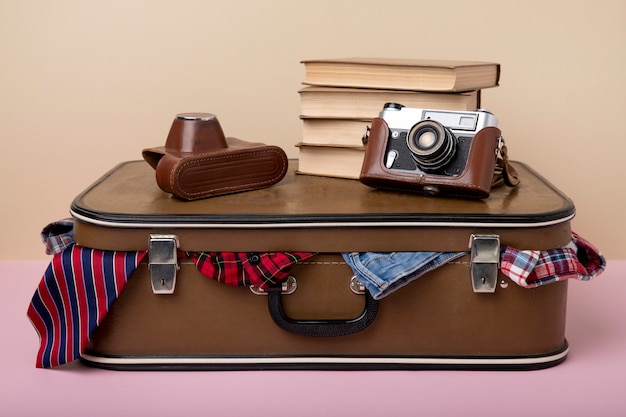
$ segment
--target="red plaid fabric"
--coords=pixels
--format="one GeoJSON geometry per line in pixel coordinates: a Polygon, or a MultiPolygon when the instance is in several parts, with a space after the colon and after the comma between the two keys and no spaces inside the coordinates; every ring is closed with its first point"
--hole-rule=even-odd
{"type": "Polygon", "coordinates": [[[505,247],[502,254],[500,267],[503,273],[520,286],[530,288],[568,279],[575,279],[585,281],[589,280],[603,272],[606,266],[606,261],[600,251],[589,242],[573,232],[571,243],[562,248],[543,251],[527,250],[520,250],[509,247],[505,247]]]}
{"type": "Polygon", "coordinates": [[[186,256],[192,259],[201,273],[210,278],[228,285],[239,286],[257,285],[263,289],[283,281],[287,277],[293,264],[312,257],[315,253],[307,252],[283,252],[261,253],[235,252],[187,252],[186,256]]]}

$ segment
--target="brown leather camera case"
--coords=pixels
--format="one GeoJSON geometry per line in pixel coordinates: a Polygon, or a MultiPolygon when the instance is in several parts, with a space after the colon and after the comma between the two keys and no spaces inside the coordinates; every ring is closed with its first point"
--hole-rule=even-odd
{"type": "Polygon", "coordinates": [[[372,122],[360,177],[361,182],[371,187],[415,192],[443,194],[447,195],[480,198],[487,198],[490,192],[496,163],[496,150],[501,132],[497,127],[487,127],[480,130],[473,139],[467,159],[466,167],[460,175],[452,176],[425,174],[416,174],[387,169],[384,165],[385,155],[389,134],[389,127],[383,118],[375,118],[372,122]]]}
{"type": "Polygon", "coordinates": [[[207,113],[183,113],[174,118],[165,146],[144,149],[142,153],[144,158],[156,171],[156,182],[162,190],[184,200],[192,200],[232,193],[258,189],[270,186],[280,181],[286,173],[288,163],[286,154],[280,147],[247,141],[231,137],[225,137],[216,115],[207,113]]]}

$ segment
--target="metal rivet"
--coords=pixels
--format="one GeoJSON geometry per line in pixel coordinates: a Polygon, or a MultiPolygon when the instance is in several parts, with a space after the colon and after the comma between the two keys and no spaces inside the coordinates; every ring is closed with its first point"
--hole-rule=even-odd
{"type": "Polygon", "coordinates": [[[439,187],[432,185],[427,185],[423,187],[423,193],[433,196],[439,195],[440,191],[439,187]]]}

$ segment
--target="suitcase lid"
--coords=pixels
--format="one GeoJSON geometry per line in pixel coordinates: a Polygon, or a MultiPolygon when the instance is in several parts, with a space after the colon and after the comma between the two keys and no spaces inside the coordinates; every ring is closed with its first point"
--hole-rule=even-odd
{"type": "MultiPolygon", "coordinates": [[[[281,182],[268,188],[193,201],[179,200],[160,190],[156,183],[154,170],[144,161],[132,161],[119,164],[76,197],[71,205],[71,214],[77,221],[75,236],[77,243],[101,249],[129,250],[119,230],[150,232],[174,231],[178,234],[187,229],[202,241],[202,249],[188,247],[184,250],[211,250],[246,251],[255,250],[374,251],[381,245],[359,241],[365,230],[395,230],[397,234],[405,236],[410,229],[424,231],[443,227],[467,230],[533,229],[560,225],[558,242],[546,242],[544,246],[555,247],[568,242],[569,222],[575,213],[574,202],[524,163],[514,162],[522,181],[517,188],[499,187],[493,189],[489,198],[481,200],[433,197],[370,188],[354,180],[296,174],[297,161],[291,160],[288,174],[281,182]],[[290,229],[304,235],[303,229],[319,231],[327,230],[335,234],[321,238],[327,242],[293,247],[298,242],[287,242],[284,232],[290,229]],[[337,229],[359,231],[339,246],[330,242],[337,240],[337,229]],[[105,232],[116,233],[114,248],[102,247],[105,232]],[[246,230],[260,232],[251,236],[254,242],[241,242],[246,230]],[[277,234],[275,240],[282,241],[269,244],[265,241],[269,230],[277,234]],[[215,231],[224,245],[215,242],[215,235],[208,235],[201,231],[215,231]]],[[[387,250],[417,250],[414,244],[401,243],[387,250]]],[[[415,239],[422,248],[427,239],[415,239]]],[[[141,248],[148,247],[144,233],[141,248]]],[[[462,244],[467,247],[467,233],[462,244]]]]}

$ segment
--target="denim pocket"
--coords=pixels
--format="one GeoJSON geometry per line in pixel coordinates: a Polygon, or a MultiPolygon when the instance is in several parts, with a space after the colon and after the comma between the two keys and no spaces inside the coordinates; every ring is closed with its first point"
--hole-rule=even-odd
{"type": "Polygon", "coordinates": [[[425,274],[465,254],[465,252],[390,252],[386,253],[374,252],[353,252],[349,253],[342,253],[343,258],[352,269],[356,277],[366,288],[375,300],[381,299],[425,274]]]}

